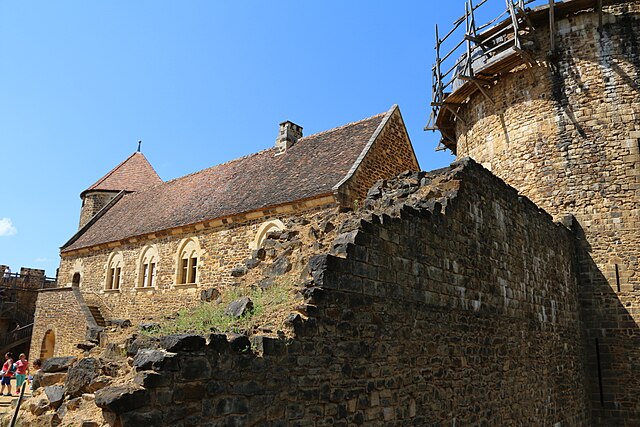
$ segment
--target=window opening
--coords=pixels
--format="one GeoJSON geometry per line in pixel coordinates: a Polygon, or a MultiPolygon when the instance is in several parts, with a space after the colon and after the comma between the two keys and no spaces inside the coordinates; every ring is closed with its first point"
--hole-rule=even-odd
{"type": "Polygon", "coordinates": [[[105,290],[116,290],[120,289],[121,284],[122,280],[122,272],[123,258],[121,253],[115,253],[110,256],[108,264],[107,272],[107,276],[105,286],[105,290]]]}
{"type": "Polygon", "coordinates": [[[193,238],[187,240],[181,245],[181,249],[179,253],[177,277],[176,278],[176,284],[196,284],[198,281],[198,273],[200,250],[198,242],[193,238]]]}

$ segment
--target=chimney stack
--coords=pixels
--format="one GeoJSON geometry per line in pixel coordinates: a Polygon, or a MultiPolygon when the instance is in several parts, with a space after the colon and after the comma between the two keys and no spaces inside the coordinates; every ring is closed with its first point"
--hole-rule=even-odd
{"type": "Polygon", "coordinates": [[[302,127],[290,121],[286,121],[281,123],[280,122],[280,127],[279,134],[276,140],[275,146],[278,150],[278,155],[283,153],[297,142],[302,136],[302,127]]]}

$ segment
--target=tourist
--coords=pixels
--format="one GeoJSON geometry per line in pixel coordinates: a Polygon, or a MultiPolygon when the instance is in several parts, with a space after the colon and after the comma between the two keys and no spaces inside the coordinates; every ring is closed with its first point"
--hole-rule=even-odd
{"type": "Polygon", "coordinates": [[[20,353],[18,362],[16,360],[16,393],[18,393],[23,383],[25,382],[27,375],[29,364],[24,353],[20,353]]]}
{"type": "Polygon", "coordinates": [[[34,372],[32,374],[30,370],[29,369],[29,374],[28,379],[30,383],[32,392],[34,389],[34,381],[33,381],[35,376],[40,370],[42,366],[42,361],[38,357],[33,363],[34,372]]]}
{"type": "Polygon", "coordinates": [[[5,354],[5,362],[0,373],[2,375],[2,379],[0,381],[1,386],[0,391],[0,395],[11,396],[12,391],[11,384],[11,379],[14,375],[13,368],[13,355],[10,351],[5,354]],[[8,391],[5,395],[4,390],[7,385],[8,391]]]}

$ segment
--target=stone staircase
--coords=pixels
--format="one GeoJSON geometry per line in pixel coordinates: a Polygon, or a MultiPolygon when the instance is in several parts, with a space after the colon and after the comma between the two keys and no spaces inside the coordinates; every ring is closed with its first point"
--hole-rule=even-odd
{"type": "Polygon", "coordinates": [[[106,322],[100,311],[100,309],[96,306],[87,306],[97,325],[102,327],[106,326],[106,322]]]}

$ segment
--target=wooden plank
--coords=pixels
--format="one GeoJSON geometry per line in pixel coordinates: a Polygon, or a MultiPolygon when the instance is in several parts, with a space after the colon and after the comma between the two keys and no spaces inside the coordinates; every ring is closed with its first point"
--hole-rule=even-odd
{"type": "Polygon", "coordinates": [[[555,52],[555,1],[553,0],[549,0],[549,15],[550,37],[550,48],[551,52],[555,52]]]}
{"type": "Polygon", "coordinates": [[[602,28],[602,23],[603,19],[602,14],[602,0],[596,0],[596,7],[598,15],[598,32],[601,32],[602,28]]]}
{"type": "Polygon", "coordinates": [[[459,120],[464,124],[466,124],[465,120],[458,114],[452,106],[445,104],[444,107],[447,110],[458,120],[459,120]]]}

